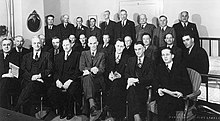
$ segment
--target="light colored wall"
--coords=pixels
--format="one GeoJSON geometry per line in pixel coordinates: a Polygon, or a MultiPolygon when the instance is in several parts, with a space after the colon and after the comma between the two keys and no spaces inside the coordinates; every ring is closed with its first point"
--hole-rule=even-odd
{"type": "Polygon", "coordinates": [[[7,0],[0,0],[0,5],[2,6],[0,7],[0,14],[3,18],[0,19],[0,25],[6,25],[7,26],[7,24],[8,23],[7,20],[8,20],[7,17],[8,17],[8,11],[7,11],[7,7],[9,6],[7,4],[8,4],[7,0]],[[4,18],[4,19],[3,19],[4,18]]]}
{"type": "Polygon", "coordinates": [[[45,16],[51,14],[55,16],[54,23],[55,24],[59,24],[60,23],[61,9],[61,2],[66,0],[61,0],[63,1],[59,0],[44,0],[44,14],[45,16]]]}

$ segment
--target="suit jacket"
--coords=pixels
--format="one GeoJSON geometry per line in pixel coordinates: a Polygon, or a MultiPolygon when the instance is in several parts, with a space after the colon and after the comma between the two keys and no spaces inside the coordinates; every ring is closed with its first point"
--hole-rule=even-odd
{"type": "Polygon", "coordinates": [[[177,46],[181,48],[183,50],[185,50],[186,49],[184,44],[183,43],[182,38],[185,33],[191,33],[194,37],[194,38],[196,45],[199,45],[199,36],[198,31],[196,25],[196,24],[189,22],[188,23],[186,29],[184,29],[184,28],[181,23],[181,22],[174,24],[173,27],[175,29],[176,37],[176,42],[177,46]]]}
{"type": "Polygon", "coordinates": [[[79,52],[82,53],[82,51],[86,51],[90,49],[88,46],[87,42],[85,47],[83,47],[81,43],[79,46],[79,52]]]}
{"type": "MultiPolygon", "coordinates": [[[[209,70],[209,61],[208,56],[205,50],[202,48],[196,45],[195,44],[191,51],[189,55],[188,53],[188,49],[186,52],[186,49],[183,53],[183,61],[186,66],[187,67],[191,68],[195,70],[201,74],[208,74],[209,70]]],[[[207,80],[203,80],[203,82],[208,80],[206,79],[207,80]]],[[[204,79],[204,77],[201,78],[204,79]]]]}
{"type": "Polygon", "coordinates": [[[78,79],[81,74],[79,70],[79,65],[80,53],[72,51],[70,55],[68,57],[66,62],[68,66],[67,67],[69,68],[65,69],[64,68],[64,63],[65,59],[64,61],[65,52],[62,52],[58,54],[55,60],[54,79],[54,81],[55,81],[59,79],[62,83],[64,83],[69,79],[73,80],[74,81],[78,81],[75,79],[78,79]],[[63,71],[64,70],[66,71],[63,71]]]}
{"type": "Polygon", "coordinates": [[[166,66],[164,63],[158,65],[156,71],[156,83],[158,84],[154,86],[157,88],[164,88],[168,89],[172,91],[178,91],[182,93],[183,93],[184,96],[191,93],[192,91],[192,85],[186,68],[183,64],[179,63],[178,63],[174,61],[171,69],[169,73],[166,66]]]}
{"type": "Polygon", "coordinates": [[[127,20],[126,24],[123,28],[122,23],[122,21],[119,21],[116,25],[115,34],[116,38],[114,39],[120,38],[124,39],[125,36],[130,36],[132,39],[134,44],[136,42],[136,38],[135,25],[133,21],[127,20]]]}
{"type": "Polygon", "coordinates": [[[171,33],[172,33],[172,34],[174,37],[174,45],[176,45],[176,36],[174,28],[167,26],[165,30],[166,31],[162,31],[160,27],[158,27],[155,29],[154,30],[153,35],[152,39],[153,38],[152,44],[158,47],[158,48],[161,47],[165,46],[166,44],[164,40],[166,34],[171,33]]]}
{"type": "Polygon", "coordinates": [[[135,27],[136,31],[136,35],[137,41],[142,41],[142,37],[143,33],[147,33],[152,37],[153,36],[153,32],[156,27],[152,24],[148,24],[148,22],[145,27],[142,29],[140,24],[135,27]]]}
{"type": "Polygon", "coordinates": [[[87,37],[89,38],[91,36],[96,36],[97,39],[99,43],[103,43],[101,41],[101,37],[102,33],[101,35],[101,29],[95,26],[95,28],[93,29],[89,28],[87,37]]]}
{"type": "Polygon", "coordinates": [[[65,39],[69,38],[69,35],[75,35],[76,29],[73,24],[69,23],[67,24],[66,28],[65,28],[63,23],[62,23],[58,25],[59,37],[61,40],[61,41],[65,39]]]}
{"type": "Polygon", "coordinates": [[[29,49],[23,47],[22,50],[22,52],[17,52],[16,48],[12,48],[11,52],[13,53],[17,53],[15,54],[18,55],[18,62],[19,60],[18,64],[19,68],[22,62],[23,56],[28,53],[30,52],[29,49]]]}
{"type": "Polygon", "coordinates": [[[86,70],[90,70],[93,67],[97,67],[99,71],[98,72],[96,75],[96,77],[101,76],[102,76],[103,72],[104,74],[105,68],[105,58],[104,53],[100,52],[97,51],[95,56],[93,60],[92,61],[91,52],[90,50],[86,51],[83,51],[81,54],[79,67],[80,71],[86,70]]]}
{"type": "Polygon", "coordinates": [[[58,52],[55,56],[54,50],[55,52],[54,48],[52,48],[49,50],[48,51],[50,54],[50,58],[53,64],[54,64],[55,59],[57,55],[62,51],[64,50],[60,49],[59,48],[59,53],[58,52]]]}
{"type": "Polygon", "coordinates": [[[100,28],[102,32],[102,35],[107,34],[110,36],[110,42],[109,43],[113,45],[114,43],[115,45],[115,39],[114,41],[115,36],[115,32],[116,22],[115,22],[111,20],[109,20],[108,26],[105,21],[100,24],[100,28]]]}
{"type": "Polygon", "coordinates": [[[123,53],[129,55],[131,57],[135,56],[134,45],[132,45],[127,49],[125,46],[125,50],[124,48],[123,53]]]}
{"type": "Polygon", "coordinates": [[[103,44],[99,44],[98,46],[98,50],[99,52],[103,52],[105,55],[106,56],[107,56],[113,53],[114,51],[114,46],[110,44],[108,46],[104,48],[103,49],[103,44]]]}
{"type": "Polygon", "coordinates": [[[44,27],[45,31],[45,45],[48,46],[49,49],[53,47],[52,44],[52,38],[55,37],[60,37],[59,33],[58,28],[55,24],[54,26],[53,24],[52,29],[48,29],[50,28],[47,26],[44,27]]]}
{"type": "MultiPolygon", "coordinates": [[[[42,51],[41,50],[41,54],[38,61],[39,61],[39,68],[42,78],[42,79],[46,78],[51,74],[52,70],[52,62],[50,58],[50,53],[42,51]]],[[[23,76],[22,74],[24,80],[29,81],[31,81],[31,78],[33,74],[31,73],[33,56],[33,52],[31,52],[23,56],[23,60],[21,65],[21,69],[24,71],[23,76]]]]}
{"type": "Polygon", "coordinates": [[[78,41],[79,39],[80,34],[84,34],[86,37],[88,34],[88,27],[87,27],[83,25],[82,24],[81,28],[78,28],[78,26],[76,26],[76,30],[75,35],[77,39],[78,41]]]}
{"type": "Polygon", "coordinates": [[[157,59],[158,55],[157,47],[153,45],[149,45],[149,46],[145,51],[145,56],[146,56],[154,61],[157,59]]]}
{"type": "Polygon", "coordinates": [[[80,52],[80,44],[79,43],[75,43],[72,48],[72,51],[75,51],[80,52]]]}

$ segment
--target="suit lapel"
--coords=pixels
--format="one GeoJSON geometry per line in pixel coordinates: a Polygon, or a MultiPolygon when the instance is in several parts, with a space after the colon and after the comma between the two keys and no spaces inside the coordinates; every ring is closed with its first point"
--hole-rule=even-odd
{"type": "Polygon", "coordinates": [[[100,53],[97,51],[93,60],[93,66],[97,63],[99,56],[100,53]]]}
{"type": "Polygon", "coordinates": [[[39,68],[41,68],[42,64],[43,63],[45,54],[41,51],[39,59],[39,68]]]}
{"type": "Polygon", "coordinates": [[[92,67],[92,62],[91,51],[89,50],[90,51],[86,51],[86,56],[88,60],[92,67]]]}

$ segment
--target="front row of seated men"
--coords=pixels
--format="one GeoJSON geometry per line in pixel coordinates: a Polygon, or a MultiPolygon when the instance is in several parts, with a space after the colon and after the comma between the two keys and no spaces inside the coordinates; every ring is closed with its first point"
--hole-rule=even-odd
{"type": "MultiPolygon", "coordinates": [[[[59,46],[59,39],[55,37],[52,41],[55,49],[48,52],[42,51],[42,43],[40,37],[32,37],[32,45],[33,51],[23,56],[22,62],[20,66],[21,69],[20,74],[22,78],[22,82],[14,81],[13,75],[9,66],[9,62],[19,65],[15,53],[12,53],[12,40],[6,39],[2,40],[2,47],[3,49],[0,60],[1,64],[0,72],[1,76],[0,85],[0,104],[2,108],[8,103],[5,98],[11,84],[18,86],[16,83],[21,83],[22,90],[19,96],[15,110],[19,110],[22,105],[27,105],[25,107],[30,107],[31,99],[32,96],[42,94],[46,92],[53,109],[58,109],[59,113],[61,119],[65,118],[70,119],[74,116],[73,111],[73,102],[80,103],[81,101],[82,89],[85,98],[83,114],[99,115],[97,95],[101,89],[104,95],[104,102],[109,108],[111,116],[120,121],[125,117],[126,109],[126,99],[128,102],[128,120],[141,121],[145,115],[146,109],[147,91],[146,86],[152,85],[155,91],[158,95],[157,99],[159,120],[173,120],[172,116],[175,115],[175,111],[183,109],[183,101],[182,97],[192,92],[192,86],[185,66],[181,62],[178,56],[182,57],[177,49],[174,49],[172,33],[165,36],[165,41],[168,45],[159,49],[161,58],[160,62],[157,60],[156,49],[150,45],[151,41],[151,36],[143,33],[142,40],[137,42],[132,45],[132,40],[129,36],[125,37],[125,41],[117,39],[112,53],[107,54],[98,50],[98,41],[95,36],[91,36],[88,40],[88,45],[90,49],[86,50],[81,53],[73,49],[74,43],[69,39],[64,39],[62,42],[62,52],[59,46]],[[128,50],[129,49],[134,49],[135,56],[132,57],[128,50]],[[57,49],[60,49],[59,55],[56,53],[57,49]],[[49,82],[53,76],[52,83],[49,82]]],[[[183,37],[185,43],[185,41],[193,40],[190,35],[187,35],[183,37]],[[185,40],[185,37],[190,37],[185,40]]],[[[190,47],[193,46],[193,41],[190,47]]]]}

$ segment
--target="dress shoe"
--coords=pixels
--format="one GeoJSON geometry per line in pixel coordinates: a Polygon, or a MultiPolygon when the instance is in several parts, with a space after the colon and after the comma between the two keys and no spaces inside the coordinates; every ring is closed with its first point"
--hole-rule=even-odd
{"type": "Polygon", "coordinates": [[[72,114],[68,114],[66,118],[68,120],[72,119],[74,115],[72,114]]]}

